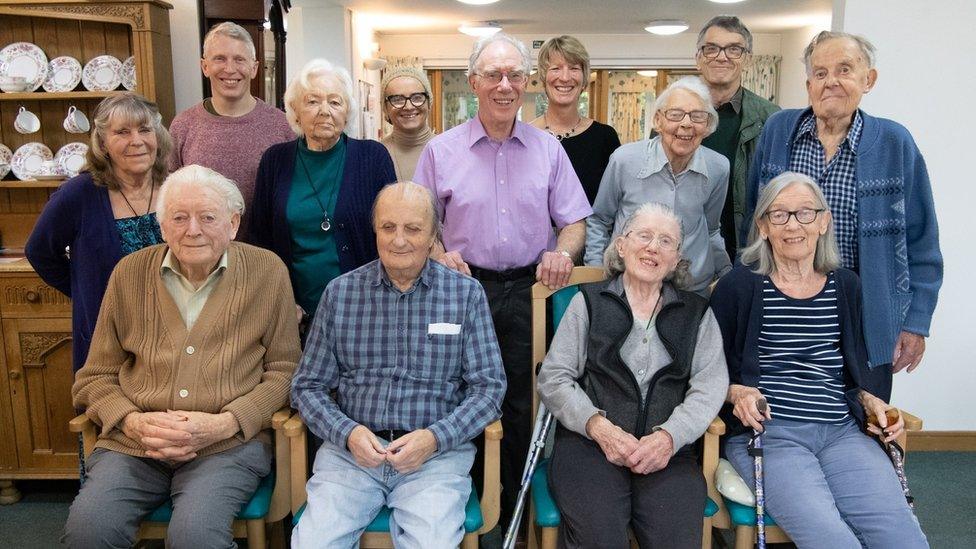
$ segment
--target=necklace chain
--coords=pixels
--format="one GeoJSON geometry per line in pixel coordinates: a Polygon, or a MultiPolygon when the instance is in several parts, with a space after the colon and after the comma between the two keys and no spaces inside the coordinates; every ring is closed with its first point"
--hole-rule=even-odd
{"type": "MultiPolygon", "coordinates": [[[[129,200],[126,196],[121,187],[120,187],[118,192],[123,198],[126,203],[134,215],[134,216],[138,217],[140,216],[134,208],[129,200]]],[[[150,183],[150,189],[151,187],[146,213],[142,215],[147,215],[150,213],[152,206],[152,202],[154,190],[154,183],[150,183]]]]}
{"type": "Polygon", "coordinates": [[[576,131],[582,123],[583,119],[582,117],[578,117],[576,124],[569,130],[564,133],[553,130],[549,125],[548,120],[547,113],[544,114],[545,130],[552,135],[559,141],[572,136],[576,131]]]}

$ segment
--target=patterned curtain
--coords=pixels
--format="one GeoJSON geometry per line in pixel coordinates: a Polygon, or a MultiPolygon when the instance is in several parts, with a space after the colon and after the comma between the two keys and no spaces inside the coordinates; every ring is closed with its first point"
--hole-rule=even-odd
{"type": "Polygon", "coordinates": [[[776,103],[778,99],[777,92],[779,65],[781,58],[780,56],[761,55],[753,57],[752,63],[743,70],[742,79],[742,85],[747,89],[766,99],[776,103]]]}
{"type": "Polygon", "coordinates": [[[443,126],[445,131],[458,125],[468,120],[467,101],[470,94],[461,92],[445,92],[444,97],[443,126]]]}
{"type": "Polygon", "coordinates": [[[616,130],[622,143],[634,142],[641,139],[641,111],[640,100],[641,92],[616,92],[612,94],[611,105],[612,119],[611,124],[616,130]]]}

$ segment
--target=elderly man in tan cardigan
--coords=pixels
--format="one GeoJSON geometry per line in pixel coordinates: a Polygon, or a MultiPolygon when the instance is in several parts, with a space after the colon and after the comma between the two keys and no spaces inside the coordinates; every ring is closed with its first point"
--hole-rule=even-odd
{"type": "Polygon", "coordinates": [[[156,207],[165,243],[126,256],[114,269],[102,304],[89,355],[72,388],[73,400],[102,430],[95,449],[86,463],[88,478],[71,507],[64,538],[70,547],[131,547],[142,518],[167,499],[173,499],[173,512],[166,547],[234,547],[230,523],[271,467],[269,426],[272,414],[287,403],[291,378],[300,354],[295,307],[287,269],[274,253],[233,241],[244,208],[241,193],[233,183],[210,169],[193,165],[173,172],[163,185],[156,207]]]}

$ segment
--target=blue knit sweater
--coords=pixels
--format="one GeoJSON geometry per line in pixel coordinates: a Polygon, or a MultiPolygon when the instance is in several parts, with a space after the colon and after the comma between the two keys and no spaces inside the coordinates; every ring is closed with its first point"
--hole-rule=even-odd
{"type": "MultiPolygon", "coordinates": [[[[377,258],[375,238],[370,218],[373,201],[382,187],[396,180],[393,163],[386,148],[377,141],[356,139],[343,136],[346,141],[346,160],[335,208],[333,227],[341,272],[348,272],[377,258]]],[[[296,162],[298,139],[270,147],[263,155],[257,172],[254,201],[250,208],[250,231],[246,242],[274,251],[292,271],[291,230],[287,220],[286,209],[296,162]]]]}
{"type": "MultiPolygon", "coordinates": [[[[943,260],[939,246],[938,229],[931,187],[924,159],[907,129],[893,121],[868,115],[861,110],[864,125],[856,153],[856,172],[858,195],[858,224],[859,270],[863,303],[864,331],[870,366],[892,363],[895,343],[901,330],[927,336],[943,278],[943,260]]],[[[781,173],[789,170],[793,139],[799,122],[807,110],[793,109],[774,113],[766,122],[751,167],[747,188],[745,219],[752,219],[759,189],[781,173]]],[[[743,223],[743,238],[752,223],[743,223]]]]}

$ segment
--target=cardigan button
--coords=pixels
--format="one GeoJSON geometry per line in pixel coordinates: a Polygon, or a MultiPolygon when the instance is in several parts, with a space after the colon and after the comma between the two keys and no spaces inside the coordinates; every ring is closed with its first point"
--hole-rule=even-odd
{"type": "Polygon", "coordinates": [[[189,393],[187,389],[181,389],[179,392],[179,396],[182,398],[186,398],[187,397],[189,393]]]}
{"type": "Polygon", "coordinates": [[[188,346],[186,349],[186,353],[190,355],[194,354],[195,352],[195,348],[192,346],[188,346]]]}
{"type": "Polygon", "coordinates": [[[340,251],[347,252],[349,249],[348,245],[343,245],[340,251]]]}
{"type": "Polygon", "coordinates": [[[345,227],[344,223],[339,223],[338,226],[339,229],[344,229],[345,227]]]}

